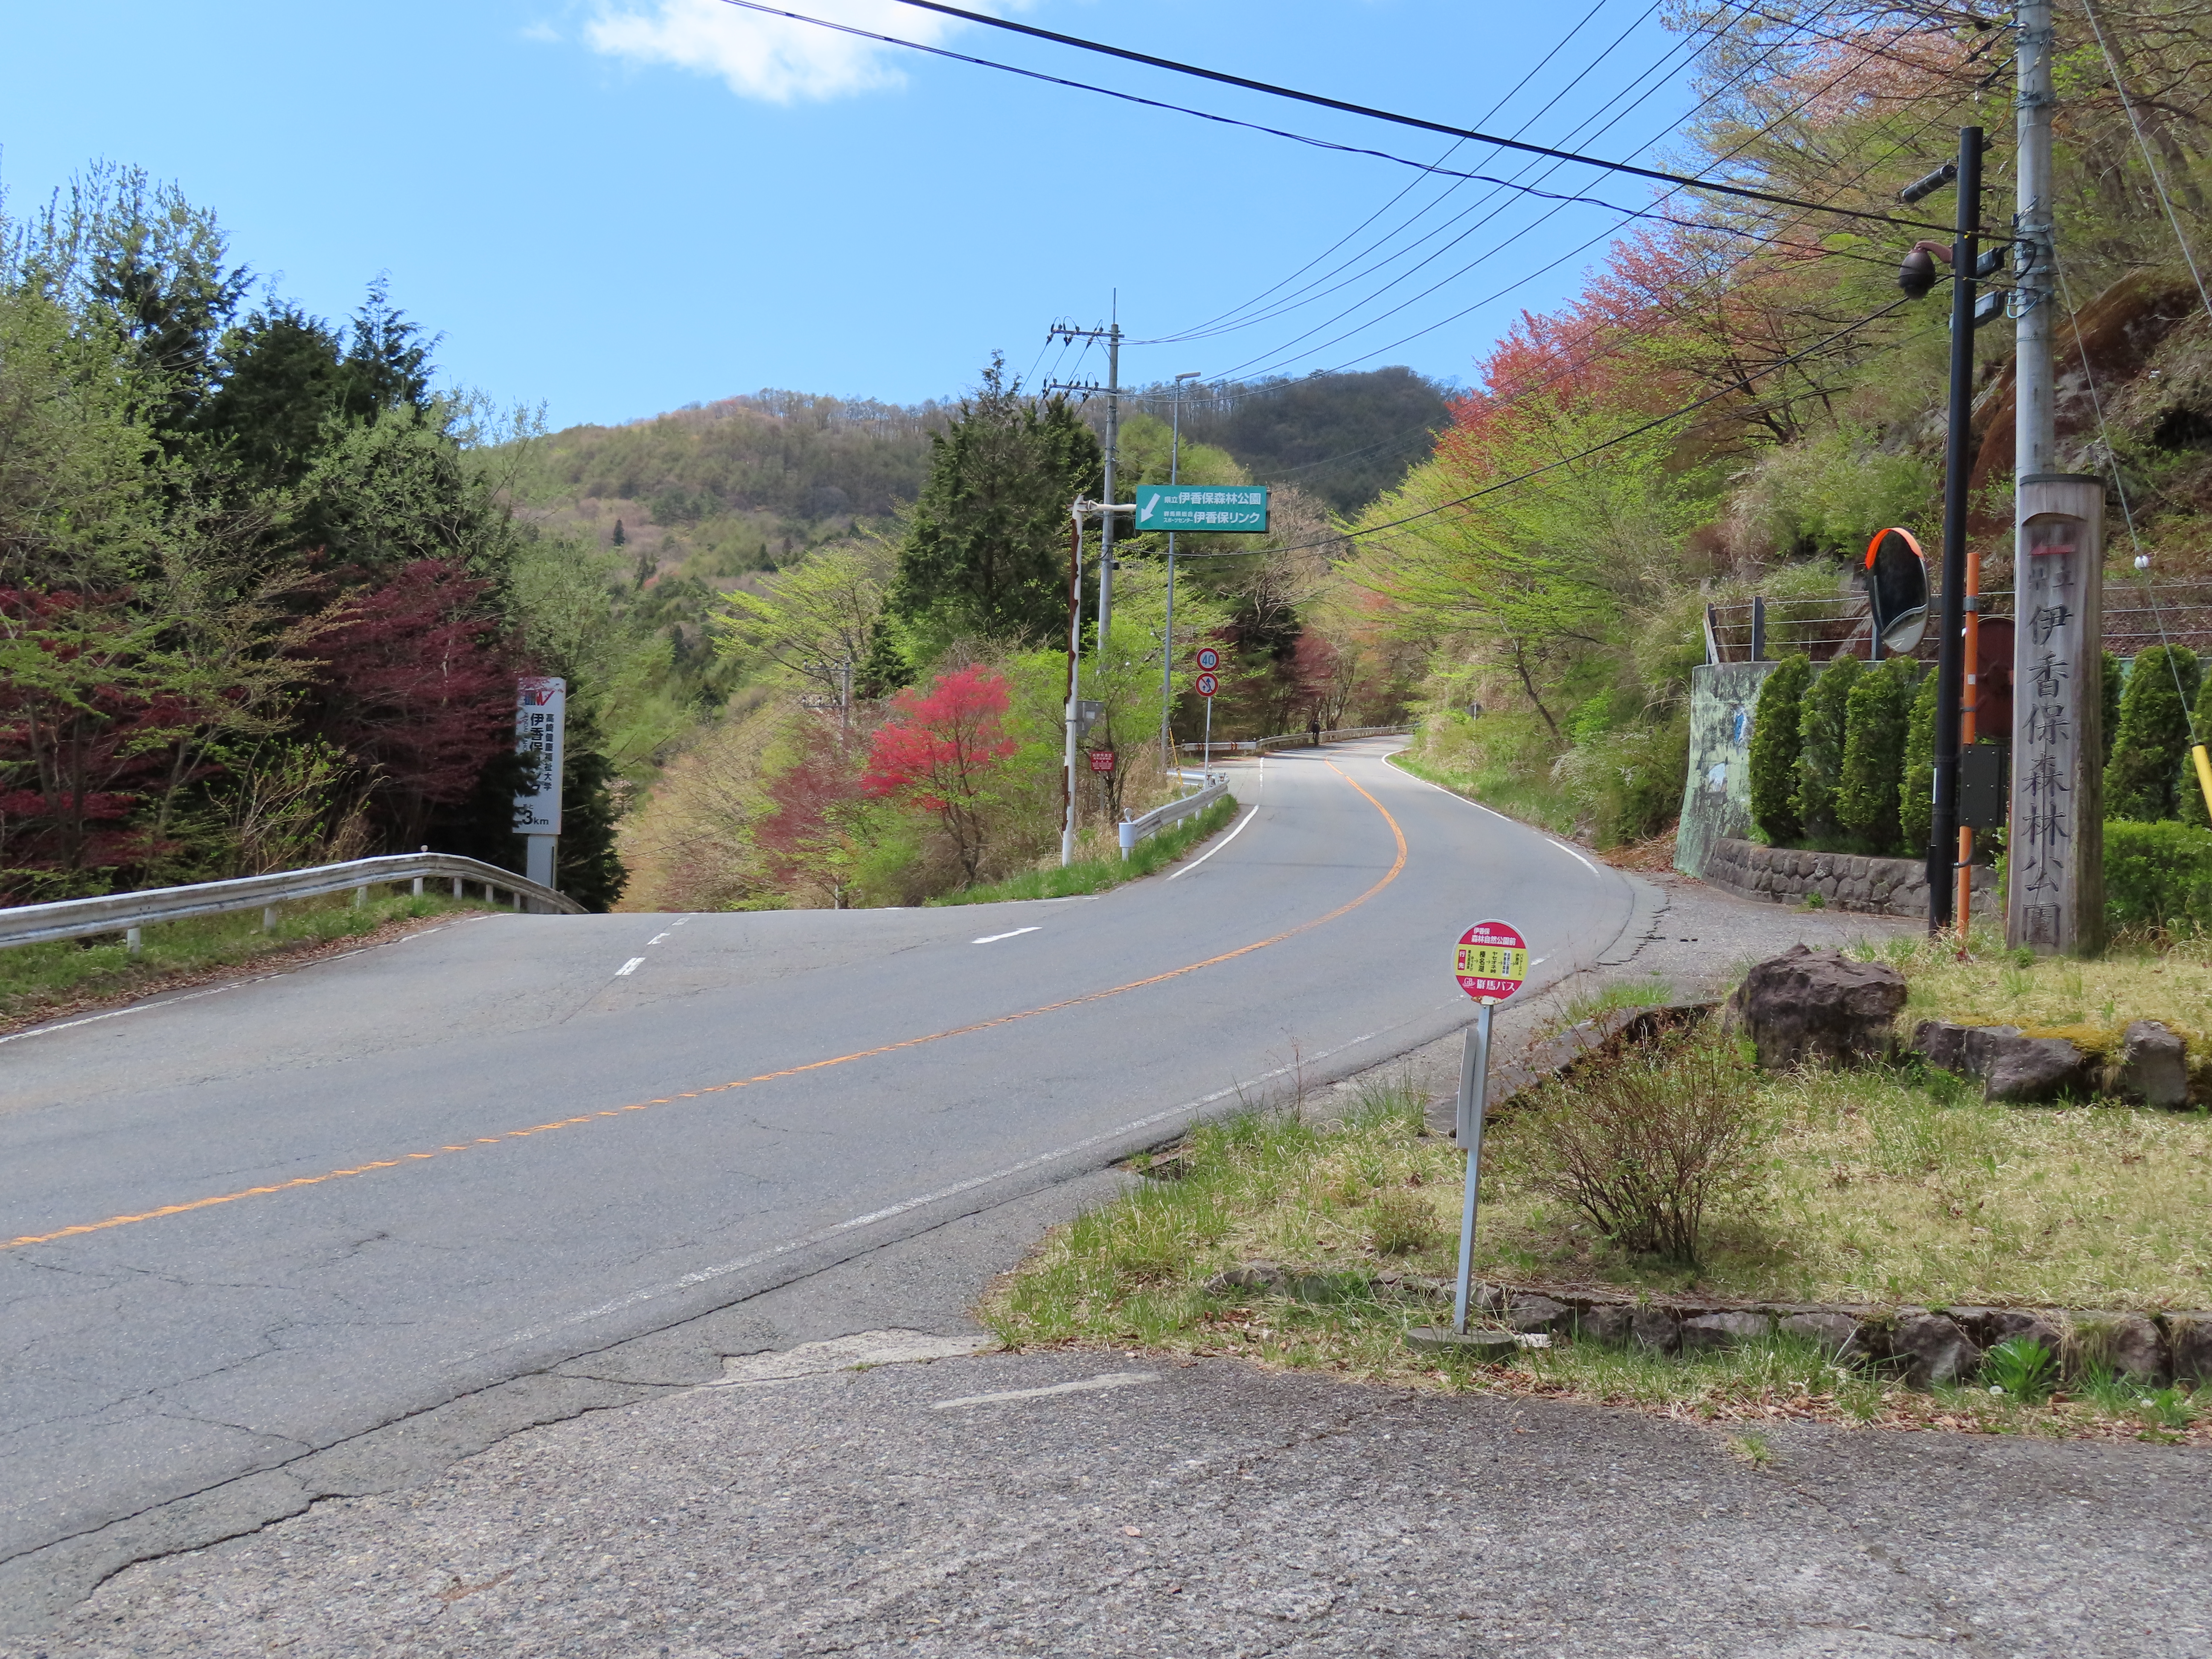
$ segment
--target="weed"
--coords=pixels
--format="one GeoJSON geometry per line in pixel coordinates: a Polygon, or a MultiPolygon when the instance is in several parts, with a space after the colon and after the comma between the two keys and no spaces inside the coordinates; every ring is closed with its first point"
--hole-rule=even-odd
{"type": "Polygon", "coordinates": [[[1435,1245],[1441,1231],[1432,1202],[1418,1192],[1402,1189],[1389,1189],[1378,1194],[1368,1207],[1369,1243],[1379,1255],[1397,1256],[1435,1245]]]}
{"type": "Polygon", "coordinates": [[[2012,1400],[2034,1403],[2048,1399],[2056,1388],[2057,1378],[2057,1357],[2044,1344],[2025,1337],[2014,1337],[1995,1346],[1984,1356],[1981,1372],[1990,1386],[2012,1400]]]}
{"type": "Polygon", "coordinates": [[[1754,1469],[1765,1469],[1773,1462],[1776,1450],[1768,1437],[1759,1431],[1753,1431],[1740,1435],[1729,1437],[1724,1443],[1729,1452],[1754,1469]]]}
{"type": "Polygon", "coordinates": [[[1096,893],[1152,873],[1174,861],[1230,823],[1241,808],[1233,796],[1225,797],[1193,817],[1138,842],[1126,860],[1115,856],[1031,870],[997,883],[976,886],[927,901],[933,907],[1076,896],[1096,893]]]}
{"type": "Polygon", "coordinates": [[[1572,999],[1556,1024],[1562,1029],[1595,1018],[1617,1009],[1652,1007],[1665,1005],[1674,998],[1672,984],[1663,977],[1654,973],[1641,979],[1617,983],[1572,999]]]}

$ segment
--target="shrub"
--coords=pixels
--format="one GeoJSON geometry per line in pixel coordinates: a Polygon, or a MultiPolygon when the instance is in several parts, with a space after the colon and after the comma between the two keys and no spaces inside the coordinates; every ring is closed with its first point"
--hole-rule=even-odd
{"type": "Polygon", "coordinates": [[[1813,681],[1802,701],[1796,805],[1804,834],[1813,838],[1832,838],[1837,834],[1836,795],[1841,782],[1849,697],[1863,671],[1856,658],[1841,657],[1832,661],[1813,681]]]}
{"type": "Polygon", "coordinates": [[[2109,818],[2151,822],[2174,817],[2177,810],[2176,780],[2188,748],[2188,706],[2198,691],[2198,668],[2195,654],[2186,647],[2161,646],[2147,648],[2136,659],[2121,700],[2118,728],[2104,776],[2105,812],[2109,818]]]}
{"type": "Polygon", "coordinates": [[[2101,653],[2101,745],[2100,765],[2109,764],[2118,732],[2125,678],[2120,661],[2114,653],[2108,650],[2101,653]]]}
{"type": "Polygon", "coordinates": [[[1760,1128],[1751,1071],[1738,1046],[1707,1027],[1631,1045],[1618,1058],[1586,1067],[1540,1091],[1533,1139],[1538,1179],[1547,1191],[1573,1206],[1616,1245],[1689,1265],[1697,1262],[1705,1215],[1713,1201],[1747,1186],[1753,1174],[1760,1128]]]}
{"type": "Polygon", "coordinates": [[[2156,929],[2162,932],[2212,931],[2212,830],[2168,821],[2153,823],[2108,819],[2104,827],[2103,872],[2107,918],[2112,928],[2156,929]]]}
{"type": "Polygon", "coordinates": [[[1784,657],[1763,682],[1756,707],[1748,755],[1750,805],[1753,822],[1771,844],[1784,845],[1796,839],[1803,830],[1796,804],[1802,700],[1811,677],[1810,658],[1801,653],[1784,657]]]}
{"type": "MultiPolygon", "coordinates": [[[[2184,754],[2176,786],[2178,815],[2182,822],[2199,827],[2212,827],[2212,819],[2208,819],[2206,799],[2202,784],[2197,776],[2192,755],[2184,754]]],[[[2193,737],[2198,744],[2212,740],[2212,677],[2207,677],[2197,700],[2193,737]]]]}
{"type": "Polygon", "coordinates": [[[1844,745],[1835,809],[1839,823],[1864,839],[1870,852],[1882,854],[1893,850],[1899,836],[1899,794],[1909,711],[1917,669],[1911,658],[1892,657],[1872,672],[1858,677],[1847,698],[1844,745]]]}
{"type": "Polygon", "coordinates": [[[1659,725],[1610,732],[1571,748],[1554,763],[1553,774],[1590,824],[1595,844],[1602,848],[1644,838],[1660,830],[1679,811],[1687,758],[1687,714],[1679,714],[1659,725]]]}
{"type": "Polygon", "coordinates": [[[1933,671],[1923,674],[1908,718],[1901,779],[1899,787],[1900,840],[1904,854],[1909,857],[1926,848],[1931,831],[1933,784],[1933,755],[1939,676],[1933,671]]]}

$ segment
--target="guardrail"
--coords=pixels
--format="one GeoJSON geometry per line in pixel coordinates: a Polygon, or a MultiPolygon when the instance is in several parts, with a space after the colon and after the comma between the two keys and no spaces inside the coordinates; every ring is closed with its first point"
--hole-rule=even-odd
{"type": "Polygon", "coordinates": [[[1125,820],[1118,825],[1121,855],[1126,860],[1132,854],[1138,841],[1206,809],[1228,793],[1227,780],[1214,778],[1199,790],[1136,818],[1125,820]]]}
{"type": "Polygon", "coordinates": [[[365,902],[368,886],[408,881],[419,894],[426,880],[451,881],[457,898],[471,884],[512,895],[515,907],[582,915],[585,908],[561,893],[492,865],[451,854],[416,854],[384,856],[272,874],[0,909],[0,947],[122,933],[133,952],[139,948],[139,930],[144,926],[198,916],[264,908],[265,927],[273,927],[277,903],[353,889],[358,903],[365,902]]]}
{"type": "MultiPolygon", "coordinates": [[[[1310,746],[1314,738],[1310,730],[1245,740],[1215,739],[1210,746],[1214,754],[1264,753],[1273,749],[1310,746]]],[[[1412,724],[1393,726],[1335,729],[1322,732],[1322,743],[1383,735],[1409,734],[1417,728],[1412,724]]],[[[1183,743],[1177,745],[1180,752],[1203,753],[1208,746],[1200,743],[1183,743]]]]}

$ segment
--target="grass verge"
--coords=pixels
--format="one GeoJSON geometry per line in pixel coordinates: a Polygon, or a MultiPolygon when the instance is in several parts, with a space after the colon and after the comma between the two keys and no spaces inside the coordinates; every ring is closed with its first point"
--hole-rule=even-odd
{"type": "Polygon", "coordinates": [[[1558,836],[1572,838],[1577,815],[1574,803],[1547,777],[1498,766],[1470,770],[1435,765],[1407,749],[1388,755],[1387,761],[1419,777],[1520,821],[1534,824],[1558,836]]]}
{"type": "Polygon", "coordinates": [[[1193,817],[1138,842],[1126,861],[1118,855],[1033,870],[1000,882],[975,887],[927,901],[931,905],[958,905],[1073,896],[1098,892],[1149,874],[1180,859],[1195,845],[1230,824],[1240,809],[1234,796],[1226,796],[1193,817]]]}
{"type": "Polygon", "coordinates": [[[141,953],[133,957],[118,938],[35,944],[0,950],[0,1029],[13,1029],[112,1001],[129,1000],[228,969],[362,939],[394,926],[453,912],[489,908],[483,902],[429,894],[374,897],[357,908],[345,894],[283,905],[274,931],[263,932],[259,910],[180,921],[144,928],[141,953]]]}
{"type": "MultiPolygon", "coordinates": [[[[2102,1384],[2037,1404],[1971,1386],[1923,1394],[1831,1363],[1811,1344],[1784,1339],[1679,1358],[1590,1343],[1561,1344],[1495,1365],[1407,1351],[1403,1331],[1449,1316],[1419,1279],[1452,1273],[1462,1162],[1449,1141],[1423,1133],[1419,1096],[1400,1086],[1373,1089],[1327,1122],[1295,1111],[1253,1113],[1194,1130],[1170,1180],[1156,1180],[1060,1229],[987,1300],[984,1319],[1010,1346],[1141,1344],[1190,1355],[1239,1355],[1284,1366],[1457,1390],[1499,1389],[1601,1401],[1713,1420],[1793,1418],[2047,1434],[2211,1439],[2187,1393],[2102,1384]],[[1209,1293],[1207,1279],[1237,1261],[1273,1260],[1346,1288],[1336,1300],[1310,1303],[1252,1291],[1209,1293]]],[[[1528,1179],[1528,1121],[1499,1119],[1489,1132],[1477,1273],[1515,1284],[1581,1283],[1809,1301],[2037,1304],[2073,1307],[2203,1306],[2212,1252],[2212,1131],[2203,1119],[2112,1108],[1990,1109],[1908,1071],[1797,1075],[1768,1079],[1761,1103],[1771,1138],[1754,1200],[1722,1220],[1708,1265],[1690,1274],[1613,1254],[1528,1179]]]]}

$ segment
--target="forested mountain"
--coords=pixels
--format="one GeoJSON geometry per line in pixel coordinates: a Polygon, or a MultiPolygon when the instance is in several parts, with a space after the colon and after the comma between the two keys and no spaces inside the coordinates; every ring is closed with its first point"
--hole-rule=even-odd
{"type": "MultiPolygon", "coordinates": [[[[1244,382],[1190,383],[1182,392],[1182,428],[1186,437],[1213,445],[1231,455],[1255,483],[1294,484],[1340,514],[1352,514],[1402,481],[1410,467],[1427,457],[1436,434],[1449,423],[1449,389],[1405,368],[1393,367],[1371,371],[1244,382]]],[[[1165,419],[1175,403],[1172,386],[1143,387],[1136,404],[1165,419]]]]}

